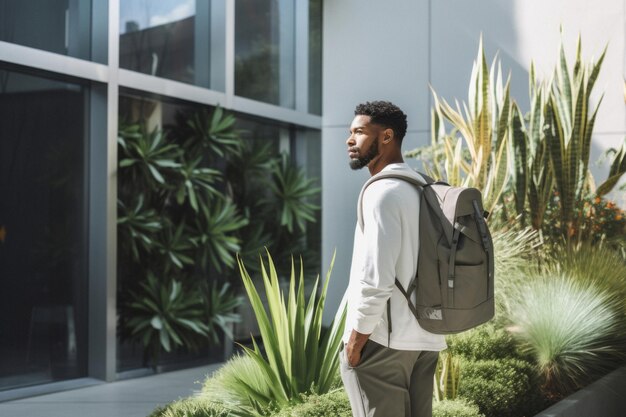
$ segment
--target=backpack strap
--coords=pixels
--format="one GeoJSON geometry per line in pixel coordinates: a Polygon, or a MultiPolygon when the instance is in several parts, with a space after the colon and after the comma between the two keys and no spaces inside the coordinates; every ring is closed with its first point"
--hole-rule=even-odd
{"type": "MultiPolygon", "coordinates": [[[[364,230],[363,209],[363,205],[362,201],[366,188],[374,182],[378,180],[391,178],[403,180],[423,189],[432,184],[447,184],[443,182],[437,181],[424,174],[414,171],[419,178],[406,174],[401,173],[397,171],[386,171],[375,175],[368,180],[362,188],[358,200],[358,204],[357,217],[359,226],[362,232],[364,230]]],[[[418,319],[418,313],[416,308],[411,301],[410,297],[412,292],[417,286],[417,276],[412,281],[406,291],[396,277],[395,284],[407,300],[410,309],[414,316],[418,319]]],[[[388,330],[388,348],[390,344],[390,335],[392,331],[392,325],[390,299],[387,299],[387,306],[388,330]]],[[[435,193],[427,193],[431,199],[435,198],[434,202],[429,201],[429,204],[437,204],[435,193]]]]}
{"type": "Polygon", "coordinates": [[[395,284],[403,295],[407,300],[409,308],[417,320],[419,316],[416,306],[412,303],[411,298],[411,293],[416,289],[417,285],[417,278],[413,279],[406,290],[402,286],[402,285],[396,277],[395,284]]]}
{"type": "Polygon", "coordinates": [[[383,171],[371,177],[364,185],[361,190],[358,200],[358,204],[357,217],[359,226],[362,232],[364,230],[363,211],[362,203],[365,190],[374,182],[383,179],[388,179],[390,178],[404,180],[418,187],[423,188],[431,184],[437,183],[441,182],[436,182],[431,178],[414,170],[416,175],[420,177],[420,179],[407,174],[403,174],[398,171],[383,171]]]}

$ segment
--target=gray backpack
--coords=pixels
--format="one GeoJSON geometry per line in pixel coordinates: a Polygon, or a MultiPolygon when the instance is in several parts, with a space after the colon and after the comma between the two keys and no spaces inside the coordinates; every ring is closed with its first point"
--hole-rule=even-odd
{"type": "MultiPolygon", "coordinates": [[[[410,182],[421,189],[419,220],[419,232],[420,246],[416,276],[405,290],[396,278],[395,283],[407,300],[410,309],[423,329],[436,334],[452,334],[470,329],[488,321],[494,316],[494,256],[492,239],[485,220],[487,214],[483,209],[481,192],[475,188],[453,187],[444,182],[436,181],[418,172],[416,176],[404,175],[398,171],[387,171],[378,174],[368,180],[363,188],[359,201],[358,217],[360,226],[363,231],[362,202],[363,191],[373,182],[385,178],[395,178],[410,182]],[[416,294],[416,304],[412,302],[412,293],[416,294]]],[[[390,305],[388,301],[387,308],[389,327],[391,333],[390,305]]]]}

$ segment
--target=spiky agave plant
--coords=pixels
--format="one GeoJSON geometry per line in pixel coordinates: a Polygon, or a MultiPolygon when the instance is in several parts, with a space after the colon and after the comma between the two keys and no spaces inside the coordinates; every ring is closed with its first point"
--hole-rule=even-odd
{"type": "Polygon", "coordinates": [[[326,279],[318,298],[317,291],[319,278],[315,282],[312,293],[306,303],[304,292],[304,271],[302,264],[298,274],[292,261],[289,292],[287,297],[282,293],[276,268],[271,256],[268,251],[268,265],[261,261],[261,273],[268,306],[266,311],[253,281],[240,258],[238,261],[243,282],[259,325],[263,347],[263,351],[253,338],[253,349],[244,347],[245,354],[259,368],[255,370],[257,376],[262,379],[263,383],[251,381],[245,372],[232,377],[238,380],[237,385],[248,398],[247,403],[233,402],[224,404],[233,408],[235,415],[245,415],[249,412],[264,414],[273,407],[282,408],[292,402],[299,402],[301,394],[314,392],[320,394],[327,392],[332,388],[338,366],[338,351],[345,320],[345,309],[340,311],[328,330],[322,332],[322,318],[330,274],[334,261],[333,257],[326,279]]]}
{"type": "Polygon", "coordinates": [[[625,357],[626,349],[624,315],[620,305],[622,301],[619,295],[598,289],[592,285],[574,279],[564,274],[546,274],[529,281],[521,287],[510,314],[516,335],[521,340],[523,348],[534,357],[544,384],[543,388],[549,396],[556,398],[565,396],[615,368],[625,357]]]}

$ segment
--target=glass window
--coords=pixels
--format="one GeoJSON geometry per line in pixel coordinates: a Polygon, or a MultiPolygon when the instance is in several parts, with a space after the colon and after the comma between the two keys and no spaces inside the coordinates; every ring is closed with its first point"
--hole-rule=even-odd
{"type": "Polygon", "coordinates": [[[147,0],[120,0],[120,67],[131,70],[222,91],[224,90],[224,59],[225,27],[224,22],[225,10],[224,1],[168,0],[159,1],[147,0]]]}
{"type": "Polygon", "coordinates": [[[80,85],[7,70],[0,68],[0,187],[0,390],[41,383],[86,376],[87,332],[87,219],[86,130],[88,89],[80,85]]]}
{"type": "Polygon", "coordinates": [[[61,0],[0,0],[0,41],[4,41],[83,59],[90,59],[91,1],[61,0]]]}
{"type": "Polygon", "coordinates": [[[309,5],[309,97],[309,112],[318,115],[322,115],[322,15],[322,0],[310,0],[309,5]]]}
{"type": "MultiPolygon", "coordinates": [[[[319,206],[319,195],[309,197],[296,194],[305,178],[320,177],[320,143],[319,132],[244,114],[236,114],[237,146],[232,145],[233,140],[219,140],[218,136],[206,135],[216,110],[210,107],[152,96],[124,89],[120,98],[120,129],[141,133],[134,139],[121,133],[126,143],[120,146],[119,159],[127,158],[134,141],[143,136],[147,142],[155,141],[155,132],[162,131],[164,140],[158,143],[162,149],[159,158],[173,161],[159,168],[163,182],[159,185],[154,175],[126,163],[118,170],[118,197],[124,206],[120,206],[118,219],[127,217],[128,208],[138,207],[141,200],[141,214],[149,224],[151,217],[157,215],[161,230],[145,231],[147,238],[133,247],[133,238],[126,224],[118,224],[118,312],[120,319],[118,350],[118,371],[125,371],[144,366],[147,362],[140,341],[132,335],[131,324],[133,298],[143,290],[140,284],[152,272],[162,285],[172,278],[180,280],[185,288],[202,288],[203,283],[221,285],[226,282],[243,295],[238,269],[220,259],[217,267],[210,258],[204,263],[205,249],[220,246],[220,236],[204,236],[205,220],[217,221],[232,215],[202,209],[194,211],[186,191],[180,192],[184,179],[196,174],[184,167],[191,164],[196,168],[208,168],[214,172],[214,179],[207,178],[213,190],[209,192],[191,184],[195,190],[197,205],[215,209],[224,203],[232,205],[237,216],[249,220],[224,233],[240,242],[237,250],[224,246],[224,251],[239,252],[251,268],[258,268],[258,256],[267,246],[278,263],[280,271],[290,271],[290,255],[304,255],[308,281],[319,273],[319,211],[315,209],[316,223],[294,221],[290,226],[280,223],[285,208],[279,177],[289,182],[288,189],[294,199],[302,200],[299,211],[306,202],[319,206]],[[171,243],[176,230],[181,230],[180,242],[204,242],[197,246],[171,243]],[[182,263],[175,267],[165,254],[178,256],[182,263]],[[287,164],[282,164],[281,155],[284,151],[287,164]],[[184,258],[194,261],[185,265],[184,258]]],[[[163,366],[184,366],[192,361],[223,361],[219,344],[205,345],[195,352],[182,348],[160,357],[163,366]]],[[[240,310],[245,322],[235,325],[236,338],[248,338],[256,320],[248,310],[240,310]]]]}
{"type": "MultiPolygon", "coordinates": [[[[118,261],[117,288],[118,313],[117,372],[125,372],[151,365],[155,358],[145,351],[140,340],[132,335],[129,318],[135,317],[129,305],[147,293],[141,285],[147,282],[148,273],[152,272],[161,285],[168,285],[170,278],[183,283],[184,296],[190,298],[190,288],[204,288],[209,279],[218,281],[220,276],[215,276],[215,271],[201,266],[201,262],[196,260],[194,245],[183,245],[180,250],[171,252],[181,257],[187,256],[197,262],[197,266],[186,263],[180,268],[165,259],[161,249],[168,246],[168,234],[182,224],[186,225],[182,241],[190,242],[198,236],[194,233],[195,221],[202,216],[193,211],[187,201],[177,204],[177,193],[173,189],[179,185],[178,179],[184,172],[182,168],[163,170],[165,186],[161,188],[152,178],[147,181],[133,177],[132,170],[122,169],[118,170],[118,199],[127,207],[137,207],[137,196],[141,196],[143,214],[156,210],[161,228],[150,235],[153,244],[138,247],[139,258],[133,255],[133,241],[124,225],[118,225],[118,261]]],[[[176,150],[162,153],[159,157],[183,163],[185,159],[191,164],[198,162],[189,156],[196,153],[195,144],[186,144],[188,136],[198,133],[189,129],[187,122],[197,115],[210,114],[214,109],[198,104],[164,98],[123,89],[119,102],[120,131],[134,125],[140,128],[139,133],[148,141],[155,139],[149,133],[162,132],[164,136],[162,147],[175,146],[176,150]]],[[[198,346],[174,346],[170,352],[160,351],[157,361],[160,368],[172,369],[224,360],[224,346],[222,340],[210,343],[206,338],[195,337],[191,337],[198,346]]],[[[118,206],[118,219],[126,215],[125,208],[118,206]]],[[[219,188],[219,182],[208,179],[212,186],[219,188]]],[[[131,139],[126,137],[127,148],[132,146],[131,139]]],[[[122,160],[125,156],[123,151],[117,156],[122,160]]],[[[201,165],[206,168],[205,160],[201,165]]],[[[198,195],[205,195],[199,190],[198,195]]]]}
{"type": "Polygon", "coordinates": [[[235,5],[235,94],[244,97],[290,108],[295,108],[295,7],[294,0],[238,0],[235,5]]]}

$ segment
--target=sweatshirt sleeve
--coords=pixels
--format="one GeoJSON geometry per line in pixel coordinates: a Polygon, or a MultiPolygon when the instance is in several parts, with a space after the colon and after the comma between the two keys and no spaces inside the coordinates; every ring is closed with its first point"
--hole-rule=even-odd
{"type": "Polygon", "coordinates": [[[363,212],[364,228],[363,232],[364,252],[359,255],[363,257],[363,267],[359,281],[358,301],[356,300],[355,330],[360,333],[371,334],[378,324],[386,309],[386,302],[390,298],[395,284],[396,266],[400,253],[401,237],[401,222],[399,202],[394,193],[389,189],[394,187],[386,181],[378,181],[366,189],[363,198],[363,212]]]}

